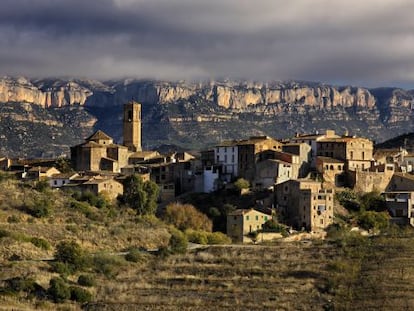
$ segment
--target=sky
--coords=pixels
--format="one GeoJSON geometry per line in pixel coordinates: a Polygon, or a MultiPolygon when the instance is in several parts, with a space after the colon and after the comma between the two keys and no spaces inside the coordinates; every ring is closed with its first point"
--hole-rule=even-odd
{"type": "Polygon", "coordinates": [[[397,86],[414,89],[414,1],[408,0],[165,0],[2,0],[0,14],[0,75],[35,77],[78,77],[104,80],[129,77],[145,79],[176,80],[241,79],[258,81],[299,80],[372,87],[381,86],[397,86]]]}

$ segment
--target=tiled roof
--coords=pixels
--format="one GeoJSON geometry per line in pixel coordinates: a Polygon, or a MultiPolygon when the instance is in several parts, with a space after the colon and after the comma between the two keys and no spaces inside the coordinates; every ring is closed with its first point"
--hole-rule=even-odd
{"type": "Polygon", "coordinates": [[[371,142],[369,139],[360,137],[349,136],[345,136],[345,137],[334,138],[330,137],[326,137],[319,140],[318,142],[343,142],[360,141],[367,141],[371,142]]]}
{"type": "Polygon", "coordinates": [[[318,156],[317,159],[325,163],[337,163],[344,164],[344,161],[339,160],[334,158],[328,157],[326,157],[318,156]]]}
{"type": "Polygon", "coordinates": [[[52,178],[57,179],[67,179],[78,176],[79,175],[75,172],[71,172],[67,173],[62,173],[54,174],[53,173],[52,178]]]}
{"type": "Polygon", "coordinates": [[[228,216],[240,216],[248,213],[253,211],[259,213],[263,214],[268,215],[268,214],[253,208],[249,208],[251,209],[237,209],[232,212],[228,213],[228,216]]]}
{"type": "Polygon", "coordinates": [[[394,175],[399,177],[408,179],[413,180],[414,180],[414,175],[407,173],[395,172],[394,175]]]}
{"type": "Polygon", "coordinates": [[[93,134],[87,138],[86,139],[87,141],[100,140],[112,140],[112,138],[108,135],[102,131],[100,129],[93,134]]]}
{"type": "MultiPolygon", "coordinates": [[[[38,171],[42,173],[46,173],[50,170],[54,168],[50,167],[47,167],[35,166],[37,167],[33,167],[29,169],[29,172],[34,172],[38,171]]],[[[57,168],[56,170],[58,171],[57,168]]]]}

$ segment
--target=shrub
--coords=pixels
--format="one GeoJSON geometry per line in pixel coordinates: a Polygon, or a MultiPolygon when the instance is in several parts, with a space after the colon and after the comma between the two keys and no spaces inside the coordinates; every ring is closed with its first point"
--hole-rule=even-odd
{"type": "Polygon", "coordinates": [[[8,290],[12,291],[13,292],[21,292],[19,291],[27,292],[29,293],[34,291],[36,282],[32,278],[14,277],[15,278],[7,279],[5,282],[8,290]]]}
{"type": "Polygon", "coordinates": [[[50,297],[56,302],[62,302],[67,299],[71,298],[71,293],[69,288],[63,279],[59,278],[52,278],[50,281],[48,291],[47,291],[50,297]]]}
{"type": "Polygon", "coordinates": [[[234,183],[234,186],[239,190],[241,191],[243,189],[248,189],[250,186],[249,181],[247,181],[247,180],[243,178],[241,178],[237,179],[234,183]]]}
{"type": "Polygon", "coordinates": [[[262,232],[272,232],[281,233],[283,237],[288,235],[287,227],[284,225],[279,223],[274,219],[270,219],[263,224],[262,228],[262,232]]]}
{"type": "Polygon", "coordinates": [[[15,215],[12,215],[8,217],[7,220],[8,223],[20,223],[20,219],[19,217],[15,215]]]}
{"type": "Polygon", "coordinates": [[[84,303],[92,301],[92,294],[88,291],[82,288],[76,286],[72,286],[69,288],[70,292],[70,299],[77,302],[84,303]]]}
{"type": "Polygon", "coordinates": [[[187,238],[186,237],[183,232],[182,232],[178,230],[174,229],[172,230],[171,231],[171,236],[169,242],[169,248],[171,252],[172,253],[185,254],[187,250],[188,242],[187,238]]]}
{"type": "Polygon", "coordinates": [[[208,214],[209,216],[213,218],[218,217],[220,217],[221,214],[219,209],[215,207],[211,207],[210,209],[209,207],[208,214]]]}
{"type": "Polygon", "coordinates": [[[72,274],[74,271],[74,270],[69,264],[61,262],[51,262],[50,264],[52,272],[55,272],[65,277],[72,274]]]}
{"type": "Polygon", "coordinates": [[[188,204],[172,203],[167,206],[164,216],[165,221],[173,225],[179,229],[183,231],[187,229],[191,229],[198,230],[207,231],[211,232],[212,228],[212,223],[210,219],[204,214],[199,211],[192,205],[188,204]]]}
{"type": "Polygon", "coordinates": [[[212,245],[213,244],[231,244],[231,239],[223,233],[221,232],[213,232],[215,233],[210,233],[208,236],[208,244],[212,245]]]}
{"type": "Polygon", "coordinates": [[[205,245],[208,244],[208,232],[202,231],[198,231],[189,229],[185,231],[185,234],[189,242],[205,245]]]}
{"type": "Polygon", "coordinates": [[[366,230],[374,229],[381,230],[385,229],[388,227],[389,221],[389,216],[388,214],[384,212],[364,211],[359,214],[357,218],[358,224],[362,228],[366,230]]]}
{"type": "Polygon", "coordinates": [[[126,262],[122,258],[117,256],[105,254],[98,254],[93,257],[93,267],[96,272],[104,274],[105,276],[109,278],[114,277],[117,273],[119,268],[123,266],[126,262]]]}
{"type": "Polygon", "coordinates": [[[92,275],[83,274],[79,276],[78,279],[77,283],[82,286],[91,287],[96,285],[96,281],[94,276],[92,275]]]}
{"type": "Polygon", "coordinates": [[[47,180],[44,180],[36,182],[35,187],[34,187],[37,191],[42,192],[46,192],[49,188],[50,190],[50,186],[48,181],[47,180]]]}
{"type": "Polygon", "coordinates": [[[38,199],[34,201],[32,205],[27,206],[26,209],[30,215],[34,217],[39,218],[47,217],[51,215],[52,207],[51,201],[47,199],[38,199]]]}
{"type": "Polygon", "coordinates": [[[0,229],[0,238],[9,237],[11,236],[11,233],[8,231],[4,229],[0,229]]]}
{"type": "Polygon", "coordinates": [[[49,250],[50,249],[50,245],[49,242],[44,239],[35,237],[32,237],[30,240],[31,243],[37,247],[45,250],[49,250]]]}
{"type": "Polygon", "coordinates": [[[70,203],[70,207],[77,210],[86,215],[89,213],[90,213],[90,205],[88,203],[84,202],[73,201],[70,203]]]}
{"type": "Polygon", "coordinates": [[[63,241],[58,244],[56,248],[55,258],[56,260],[70,265],[74,270],[74,271],[82,269],[87,266],[87,258],[85,254],[80,245],[73,241],[63,241]]]}
{"type": "Polygon", "coordinates": [[[81,197],[81,201],[85,201],[89,203],[91,205],[95,207],[98,201],[98,197],[93,193],[89,191],[84,191],[86,192],[83,192],[81,197]]]}
{"type": "Polygon", "coordinates": [[[140,250],[136,249],[131,249],[125,256],[125,258],[126,260],[131,262],[135,262],[135,263],[144,261],[145,257],[143,253],[140,250]]]}

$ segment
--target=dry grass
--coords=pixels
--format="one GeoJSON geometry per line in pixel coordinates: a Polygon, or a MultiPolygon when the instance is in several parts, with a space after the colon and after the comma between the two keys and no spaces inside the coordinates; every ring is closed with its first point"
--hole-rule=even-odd
{"type": "MultiPolygon", "coordinates": [[[[0,229],[10,234],[0,238],[0,287],[5,280],[15,277],[31,278],[45,289],[49,286],[49,280],[59,275],[51,271],[49,262],[32,260],[52,257],[57,244],[64,240],[76,240],[87,253],[103,253],[102,260],[111,263],[108,273],[96,273],[96,267],[67,276],[67,283],[74,286],[80,273],[95,274],[96,286],[87,289],[94,294],[94,302],[84,306],[86,310],[292,310],[320,310],[332,308],[336,310],[403,310],[414,309],[414,263],[414,236],[373,238],[354,245],[344,243],[340,246],[324,242],[301,243],[297,242],[256,245],[212,246],[182,255],[175,255],[165,258],[147,254],[137,264],[120,258],[113,260],[105,253],[140,247],[154,248],[166,245],[169,235],[165,225],[154,219],[137,219],[134,213],[126,209],[113,211],[93,209],[100,219],[92,220],[83,213],[69,208],[67,198],[61,191],[51,191],[47,193],[30,192],[14,181],[0,183],[0,229]],[[31,200],[46,195],[55,203],[50,217],[33,218],[20,208],[19,200],[31,200]],[[44,238],[51,246],[50,250],[41,249],[30,242],[30,237],[44,238]],[[24,260],[9,260],[14,256],[24,260]],[[14,214],[12,222],[9,217],[14,214]]],[[[1,293],[0,298],[0,310],[81,310],[80,304],[69,302],[58,304],[28,296],[24,293],[7,294],[1,293]]]]}

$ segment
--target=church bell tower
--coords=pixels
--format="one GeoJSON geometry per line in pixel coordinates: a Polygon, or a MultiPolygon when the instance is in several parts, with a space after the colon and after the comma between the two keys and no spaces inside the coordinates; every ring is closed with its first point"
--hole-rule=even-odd
{"type": "Polygon", "coordinates": [[[123,145],[127,147],[131,151],[135,152],[138,151],[142,151],[141,144],[141,104],[134,101],[131,101],[124,105],[123,130],[123,145]]]}

